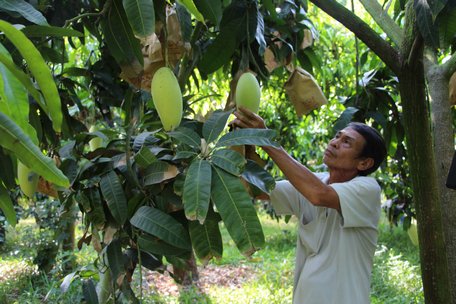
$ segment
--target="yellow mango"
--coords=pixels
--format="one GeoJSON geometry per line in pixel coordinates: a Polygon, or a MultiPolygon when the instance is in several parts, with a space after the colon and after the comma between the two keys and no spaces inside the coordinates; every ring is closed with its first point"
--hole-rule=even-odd
{"type": "Polygon", "coordinates": [[[23,193],[30,198],[33,197],[33,196],[36,191],[38,183],[39,177],[36,173],[32,171],[27,167],[19,161],[18,160],[18,165],[17,170],[19,185],[23,193]]]}
{"type": "Polygon", "coordinates": [[[165,131],[169,131],[174,129],[180,124],[182,117],[182,112],[183,104],[181,90],[177,79],[171,69],[167,67],[162,67],[155,72],[151,82],[151,92],[154,104],[159,116],[165,131]]]}
{"type": "Polygon", "coordinates": [[[239,79],[236,87],[235,98],[236,104],[239,108],[241,106],[250,110],[255,113],[258,113],[261,96],[261,92],[259,84],[255,76],[251,72],[247,72],[242,74],[239,79]]]}

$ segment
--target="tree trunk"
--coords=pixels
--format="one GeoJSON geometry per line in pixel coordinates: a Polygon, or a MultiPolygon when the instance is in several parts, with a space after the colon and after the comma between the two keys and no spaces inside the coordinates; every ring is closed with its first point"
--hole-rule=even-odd
{"type": "Polygon", "coordinates": [[[404,43],[401,50],[402,58],[399,83],[407,145],[407,151],[418,225],[418,231],[420,247],[420,256],[425,302],[431,304],[442,303],[450,303],[451,295],[445,247],[443,233],[443,227],[439,191],[434,152],[432,146],[433,141],[430,128],[429,108],[426,98],[423,59],[424,44],[415,27],[416,21],[413,6],[409,4],[406,10],[406,29],[404,43]]]}
{"type": "Polygon", "coordinates": [[[452,125],[452,117],[450,109],[449,94],[449,80],[442,67],[432,66],[426,73],[431,101],[431,111],[432,129],[434,137],[434,149],[436,157],[436,166],[442,211],[445,219],[443,223],[446,249],[447,255],[449,276],[453,302],[451,303],[456,303],[456,255],[452,253],[456,252],[456,231],[455,227],[456,219],[456,191],[448,189],[445,185],[452,158],[454,151],[454,137],[452,125]]]}

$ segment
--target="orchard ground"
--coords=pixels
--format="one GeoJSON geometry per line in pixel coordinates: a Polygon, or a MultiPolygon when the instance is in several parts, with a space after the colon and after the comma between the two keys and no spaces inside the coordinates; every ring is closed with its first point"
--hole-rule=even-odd
{"type": "MultiPolygon", "coordinates": [[[[191,287],[183,287],[175,283],[167,271],[161,273],[148,271],[145,267],[142,272],[143,284],[139,282],[139,271],[135,272],[133,285],[137,296],[142,295],[143,303],[273,303],[282,304],[291,303],[295,244],[296,240],[295,223],[292,219],[288,224],[282,219],[278,221],[260,210],[260,217],[266,237],[266,246],[249,259],[242,256],[237,250],[226,230],[222,228],[224,243],[224,254],[222,259],[211,261],[207,266],[199,265],[199,278],[191,287]]],[[[41,274],[33,264],[36,250],[45,238],[50,238],[46,231],[39,231],[31,218],[21,220],[16,229],[8,228],[6,242],[0,249],[0,303],[53,303],[82,302],[81,281],[76,279],[64,294],[60,289],[63,277],[60,265],[69,255],[59,255],[56,267],[47,275],[41,274]]],[[[372,280],[371,303],[424,303],[419,262],[419,249],[412,244],[406,232],[399,227],[391,227],[385,217],[381,218],[379,240],[375,256],[372,280]]],[[[70,256],[76,260],[77,267],[90,269],[96,255],[93,249],[84,245],[82,249],[74,251],[70,256]]]]}

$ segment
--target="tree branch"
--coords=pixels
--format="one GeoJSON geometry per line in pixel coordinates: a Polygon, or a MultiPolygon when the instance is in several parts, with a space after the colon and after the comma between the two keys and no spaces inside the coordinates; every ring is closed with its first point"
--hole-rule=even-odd
{"type": "Polygon", "coordinates": [[[399,53],[389,44],[384,40],[368,25],[349,10],[334,0],[309,0],[322,10],[341,23],[352,32],[372,50],[396,75],[400,75],[400,60],[399,53]]]}
{"type": "Polygon", "coordinates": [[[395,23],[393,19],[389,17],[388,13],[382,9],[381,5],[375,0],[360,0],[360,1],[364,7],[371,16],[393,42],[399,47],[401,46],[403,39],[403,30],[395,23]]]}

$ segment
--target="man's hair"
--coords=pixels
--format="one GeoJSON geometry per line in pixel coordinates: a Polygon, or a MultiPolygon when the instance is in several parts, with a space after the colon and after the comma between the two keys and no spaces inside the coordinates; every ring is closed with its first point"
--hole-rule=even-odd
{"type": "Polygon", "coordinates": [[[365,140],[365,144],[363,149],[359,157],[373,158],[374,164],[371,168],[359,172],[359,175],[366,176],[370,174],[375,171],[379,167],[386,157],[387,153],[386,146],[385,142],[383,138],[377,130],[365,124],[357,122],[352,122],[347,125],[347,128],[350,128],[362,135],[365,140]]]}

